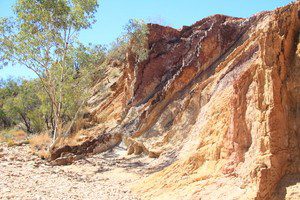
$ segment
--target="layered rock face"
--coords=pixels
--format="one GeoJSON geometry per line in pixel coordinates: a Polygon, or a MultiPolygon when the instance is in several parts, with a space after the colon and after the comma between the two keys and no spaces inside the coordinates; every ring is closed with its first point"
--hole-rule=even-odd
{"type": "MultiPolygon", "coordinates": [[[[149,23],[149,58],[141,63],[136,62],[136,55],[128,51],[126,63],[118,63],[123,69],[122,75],[113,82],[106,83],[107,91],[104,98],[99,98],[103,93],[95,90],[95,95],[90,101],[89,114],[84,117],[92,125],[80,133],[88,135],[73,146],[56,147],[53,153],[53,158],[59,157],[63,151],[82,153],[88,149],[86,140],[91,141],[89,152],[93,152],[96,148],[106,150],[108,146],[102,147],[103,134],[112,139],[110,148],[121,142],[121,136],[125,140],[141,144],[136,153],[145,153],[151,157],[158,157],[152,164],[153,174],[133,188],[146,199],[269,199],[283,198],[277,191],[282,191],[282,187],[287,187],[296,181],[289,182],[289,177],[299,177],[300,171],[300,37],[300,3],[296,2],[271,12],[260,13],[248,19],[236,18],[220,15],[216,15],[206,18],[180,30],[149,23]]],[[[66,138],[62,143],[69,143],[66,138]]]]}

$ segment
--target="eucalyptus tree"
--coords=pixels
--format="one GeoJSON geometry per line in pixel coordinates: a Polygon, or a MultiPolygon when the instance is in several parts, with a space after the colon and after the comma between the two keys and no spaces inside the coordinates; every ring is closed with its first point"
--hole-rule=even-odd
{"type": "Polygon", "coordinates": [[[95,21],[95,15],[98,5],[97,0],[17,0],[14,8],[15,18],[4,18],[0,19],[0,60],[3,66],[10,62],[14,64],[24,65],[35,73],[39,79],[51,103],[51,110],[53,114],[53,121],[52,130],[54,142],[62,133],[63,119],[63,113],[65,102],[67,98],[66,91],[73,87],[74,74],[77,72],[74,69],[74,59],[73,55],[78,39],[78,35],[81,30],[90,28],[95,21]]]}
{"type": "Polygon", "coordinates": [[[33,81],[21,80],[8,80],[6,85],[3,89],[7,91],[6,93],[2,93],[3,99],[3,110],[6,116],[11,120],[13,124],[17,124],[21,123],[25,126],[27,133],[34,133],[42,131],[45,124],[43,118],[42,112],[40,112],[41,102],[38,96],[39,90],[39,86],[36,81],[32,80],[33,81]]]}

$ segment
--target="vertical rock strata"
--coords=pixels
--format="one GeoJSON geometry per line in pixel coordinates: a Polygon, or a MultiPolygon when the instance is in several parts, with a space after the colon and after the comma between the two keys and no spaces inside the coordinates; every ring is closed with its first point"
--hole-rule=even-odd
{"type": "MultiPolygon", "coordinates": [[[[133,188],[147,199],[252,199],[274,199],[279,198],[277,193],[281,186],[282,179],[286,180],[288,176],[300,176],[300,34],[300,3],[296,2],[271,12],[260,13],[248,19],[236,18],[220,15],[216,15],[206,18],[180,30],[149,23],[149,58],[141,63],[135,62],[135,55],[128,53],[122,76],[110,87],[111,91],[105,99],[91,105],[89,117],[94,126],[86,131],[97,135],[106,134],[115,134],[133,138],[142,143],[149,151],[161,152],[152,167],[156,172],[133,188]]],[[[98,98],[96,92],[91,102],[98,98]]],[[[57,146],[56,151],[61,152],[61,148],[57,146]]],[[[58,156],[54,150],[53,155],[58,156]]]]}

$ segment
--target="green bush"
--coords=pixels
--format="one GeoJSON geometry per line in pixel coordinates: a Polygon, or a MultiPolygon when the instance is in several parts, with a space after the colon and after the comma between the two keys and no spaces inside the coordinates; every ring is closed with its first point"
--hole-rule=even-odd
{"type": "Polygon", "coordinates": [[[137,56],[137,62],[145,61],[148,57],[149,52],[148,51],[148,35],[149,31],[147,25],[144,21],[135,19],[131,19],[125,27],[124,26],[125,33],[120,37],[113,43],[111,44],[111,48],[108,55],[108,59],[112,59],[125,60],[126,58],[126,54],[129,50],[137,56]]]}

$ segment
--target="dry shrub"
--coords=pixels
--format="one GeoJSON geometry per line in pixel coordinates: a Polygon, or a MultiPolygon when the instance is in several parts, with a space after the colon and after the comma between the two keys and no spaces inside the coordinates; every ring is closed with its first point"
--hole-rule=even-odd
{"type": "Polygon", "coordinates": [[[26,132],[22,130],[10,129],[12,130],[4,130],[0,132],[0,142],[4,142],[7,143],[8,146],[12,146],[17,145],[22,143],[19,142],[26,143],[27,139],[28,136],[26,132]]]}
{"type": "Polygon", "coordinates": [[[29,139],[29,141],[31,148],[33,154],[38,156],[44,159],[45,159],[49,157],[48,147],[49,148],[51,142],[51,138],[48,133],[40,133],[42,134],[37,134],[33,136],[29,139]]]}
{"type": "MultiPolygon", "coordinates": [[[[69,132],[69,135],[67,136],[73,135],[71,134],[76,133],[81,130],[84,129],[88,128],[88,122],[87,124],[86,119],[84,119],[80,117],[81,118],[78,118],[72,126],[69,132]]],[[[65,129],[64,132],[67,132],[72,122],[70,122],[65,125],[65,129]]]]}
{"type": "Polygon", "coordinates": [[[11,147],[16,145],[15,141],[12,139],[10,138],[5,141],[6,142],[8,147],[11,147]]]}
{"type": "Polygon", "coordinates": [[[0,132],[0,143],[5,142],[6,141],[5,137],[4,137],[2,132],[0,132]]]}
{"type": "Polygon", "coordinates": [[[22,130],[11,130],[10,132],[14,139],[15,140],[17,141],[26,140],[27,136],[28,136],[26,132],[22,130]]]}

